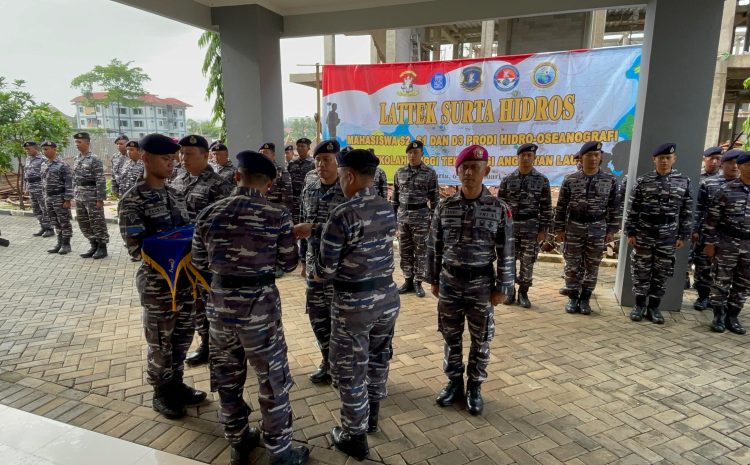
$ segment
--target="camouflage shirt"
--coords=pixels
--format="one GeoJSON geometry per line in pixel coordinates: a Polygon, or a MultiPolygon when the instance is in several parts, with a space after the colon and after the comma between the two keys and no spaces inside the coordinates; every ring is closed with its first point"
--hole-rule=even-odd
{"type": "Polygon", "coordinates": [[[48,162],[44,165],[43,173],[44,191],[47,197],[58,196],[62,196],[64,200],[72,200],[74,196],[73,187],[73,178],[72,171],[69,166],[58,158],[48,162]]]}
{"type": "Polygon", "coordinates": [[[494,291],[509,293],[514,282],[515,270],[515,259],[513,229],[510,208],[500,199],[491,195],[488,189],[484,187],[480,196],[472,200],[465,199],[461,190],[439,203],[432,218],[432,226],[427,242],[427,279],[432,284],[439,284],[439,276],[443,265],[468,269],[469,267],[478,269],[491,266],[496,261],[496,266],[494,291]]]}
{"type": "Polygon", "coordinates": [[[297,221],[300,209],[300,197],[306,184],[305,182],[306,176],[309,172],[315,170],[315,162],[313,158],[308,156],[304,158],[297,158],[289,162],[287,168],[289,173],[292,191],[292,209],[293,215],[297,221]]]}
{"type": "Polygon", "coordinates": [[[740,178],[726,183],[718,191],[711,202],[703,227],[703,233],[706,244],[719,245],[721,235],[726,235],[733,237],[750,232],[750,184],[744,184],[740,178]]]}
{"type": "Polygon", "coordinates": [[[554,227],[554,232],[564,232],[568,221],[587,222],[606,222],[606,234],[614,234],[620,227],[622,212],[618,192],[618,185],[613,175],[600,171],[589,177],[581,170],[566,176],[562,183],[555,212],[554,227]]]}
{"type": "Polygon", "coordinates": [[[119,195],[122,196],[139,181],[143,178],[144,172],[144,162],[140,159],[135,161],[128,159],[121,167],[119,182],[119,195]]]}
{"type": "MultiPolygon", "coordinates": [[[[331,185],[325,185],[318,177],[303,189],[301,196],[301,211],[300,222],[317,224],[320,227],[327,222],[331,212],[335,207],[347,201],[342,191],[338,180],[331,185]]],[[[307,239],[308,245],[306,257],[300,257],[300,260],[305,261],[312,265],[320,248],[320,237],[311,236],[307,239]]]]}
{"type": "Polygon", "coordinates": [[[119,183],[121,170],[122,166],[130,160],[127,154],[121,154],[118,150],[111,158],[111,178],[114,185],[113,190],[119,183]]]}
{"type": "Polygon", "coordinates": [[[42,172],[43,166],[47,163],[47,159],[40,153],[35,156],[27,156],[24,165],[24,170],[23,189],[27,191],[36,193],[41,192],[43,188],[42,179],[42,172]]]}
{"type": "Polygon", "coordinates": [[[415,206],[430,203],[429,210],[434,210],[439,198],[439,189],[435,170],[423,163],[416,167],[408,165],[400,167],[396,172],[394,177],[393,194],[391,201],[395,212],[401,210],[401,214],[411,210],[407,210],[407,206],[415,206]]]}
{"type": "Polygon", "coordinates": [[[235,185],[235,180],[234,176],[236,169],[231,160],[227,160],[227,162],[225,165],[221,166],[215,163],[210,163],[211,166],[217,174],[230,184],[235,185]]]}
{"type": "Polygon", "coordinates": [[[233,190],[233,186],[227,182],[217,174],[213,170],[209,165],[196,177],[193,179],[187,171],[177,179],[177,184],[181,189],[190,218],[190,222],[194,222],[201,210],[214,203],[229,196],[233,190]]]}
{"type": "Polygon", "coordinates": [[[75,159],[73,168],[75,191],[75,199],[82,201],[104,201],[106,197],[106,180],[104,174],[103,164],[100,158],[88,151],[86,154],[79,153],[75,159]]]}
{"type": "Polygon", "coordinates": [[[387,200],[388,191],[387,176],[384,170],[380,167],[376,167],[376,172],[374,178],[374,186],[376,189],[378,195],[387,200]]]}
{"type": "Polygon", "coordinates": [[[268,191],[266,195],[268,199],[272,202],[287,208],[291,210],[293,207],[292,200],[293,200],[291,180],[290,174],[286,169],[275,163],[274,164],[276,165],[277,175],[272,186],[268,191]]]}
{"type": "Polygon", "coordinates": [[[517,169],[502,180],[498,192],[498,197],[505,201],[511,209],[514,222],[534,220],[538,222],[538,230],[543,232],[548,230],[551,223],[552,215],[550,184],[548,178],[532,167],[531,173],[524,175],[517,169]]]}
{"type": "Polygon", "coordinates": [[[685,241],[691,233],[691,210],[692,204],[690,184],[690,180],[675,170],[665,175],[660,175],[655,171],[639,177],[632,189],[630,203],[625,224],[625,231],[627,236],[641,236],[646,235],[646,237],[663,236],[673,237],[685,241]]]}
{"type": "Polygon", "coordinates": [[[700,234],[704,222],[711,202],[716,193],[728,182],[729,182],[735,179],[728,179],[722,174],[706,178],[701,181],[696,202],[694,217],[693,232],[694,233],[700,234]]]}

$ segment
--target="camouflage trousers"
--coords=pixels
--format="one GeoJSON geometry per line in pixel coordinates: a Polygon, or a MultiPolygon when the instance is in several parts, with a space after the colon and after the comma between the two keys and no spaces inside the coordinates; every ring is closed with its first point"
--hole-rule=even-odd
{"type": "Polygon", "coordinates": [[[329,354],[329,347],[331,336],[331,309],[334,296],[334,291],[332,283],[321,283],[308,279],[307,283],[306,300],[306,310],[324,362],[328,364],[329,354]]]}
{"type": "Polygon", "coordinates": [[[366,434],[370,402],[379,402],[387,398],[387,384],[391,355],[391,342],[400,306],[400,297],[394,282],[387,287],[370,292],[335,292],[332,310],[332,334],[330,344],[331,376],[338,386],[342,404],[340,415],[343,429],[350,434],[366,434]]]}
{"type": "Polygon", "coordinates": [[[487,368],[490,356],[490,344],[494,335],[494,309],[491,304],[491,292],[493,287],[494,277],[490,276],[467,280],[451,275],[445,268],[440,275],[438,307],[438,330],[444,337],[444,354],[443,369],[448,378],[462,377],[465,370],[470,381],[482,383],[487,379],[487,368]],[[468,322],[471,345],[468,356],[468,363],[465,367],[463,360],[463,337],[465,322],[468,322]]]}
{"type": "Polygon", "coordinates": [[[519,221],[513,223],[516,260],[520,262],[519,270],[516,276],[516,283],[521,287],[527,288],[532,286],[533,278],[533,268],[539,252],[539,244],[537,240],[539,229],[538,221],[533,220],[531,221],[519,221]]]}
{"type": "Polygon", "coordinates": [[[695,287],[698,292],[700,298],[704,298],[709,296],[711,287],[713,280],[711,268],[711,264],[712,260],[707,257],[703,252],[705,244],[702,238],[694,244],[691,252],[692,262],[694,265],[694,275],[695,287]]]}
{"type": "Polygon", "coordinates": [[[637,246],[631,249],[631,272],[633,293],[637,296],[647,296],[660,299],[664,296],[667,280],[674,274],[675,252],[675,244],[676,238],[667,238],[658,242],[649,240],[645,237],[637,236],[636,241],[637,246]]]}
{"type": "Polygon", "coordinates": [[[44,229],[51,229],[51,226],[46,205],[45,196],[41,187],[37,188],[29,189],[29,195],[33,213],[40,225],[44,229]]]}
{"type": "Polygon", "coordinates": [[[579,292],[583,289],[593,290],[596,286],[598,277],[599,266],[601,262],[605,246],[606,226],[603,221],[592,223],[581,223],[570,221],[567,226],[565,242],[563,248],[565,263],[564,271],[565,275],[566,288],[575,292],[579,292]]]}
{"type": "Polygon", "coordinates": [[[210,296],[204,288],[199,286],[197,290],[197,296],[195,300],[194,323],[195,330],[203,341],[208,340],[209,334],[209,322],[206,315],[206,309],[208,300],[210,296]]]}
{"type": "Polygon", "coordinates": [[[287,349],[281,320],[256,322],[250,319],[235,323],[227,323],[227,319],[215,318],[213,313],[209,313],[210,323],[210,338],[212,390],[218,391],[220,404],[219,421],[223,426],[226,439],[232,444],[239,444],[248,428],[249,409],[243,398],[243,392],[246,380],[248,361],[255,372],[259,389],[259,401],[262,419],[261,424],[265,446],[272,456],[277,456],[291,447],[292,431],[292,414],[289,393],[293,383],[288,364],[287,349]]]}
{"type": "Polygon", "coordinates": [[[407,218],[401,218],[402,213],[399,212],[398,230],[399,234],[400,267],[406,279],[414,279],[418,281],[425,281],[426,277],[426,241],[429,230],[429,213],[423,218],[414,216],[407,218]]]}
{"type": "Polygon", "coordinates": [[[741,240],[722,236],[720,242],[717,246],[713,264],[713,283],[711,287],[710,299],[713,309],[725,305],[728,309],[739,313],[744,306],[750,286],[750,240],[741,240]]]}
{"type": "Polygon", "coordinates": [[[65,200],[62,195],[55,195],[46,198],[46,205],[49,216],[50,222],[58,234],[65,238],[69,238],[72,237],[73,231],[71,221],[72,220],[70,208],[62,207],[65,200]]]}
{"type": "Polygon", "coordinates": [[[96,200],[82,200],[76,199],[76,212],[78,225],[83,235],[89,240],[95,240],[104,243],[108,243],[109,239],[103,208],[96,208],[96,200]]]}

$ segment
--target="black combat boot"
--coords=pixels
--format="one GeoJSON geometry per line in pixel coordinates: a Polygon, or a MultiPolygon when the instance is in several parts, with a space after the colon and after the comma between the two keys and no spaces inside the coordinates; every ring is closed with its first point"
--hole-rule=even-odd
{"type": "Polygon", "coordinates": [[[323,360],[320,364],[317,370],[310,374],[309,378],[313,384],[324,384],[329,383],[333,380],[329,372],[330,371],[330,367],[325,355],[323,360]]]}
{"type": "Polygon", "coordinates": [[[101,259],[108,256],[107,249],[107,244],[103,242],[99,242],[98,245],[97,249],[95,253],[92,257],[94,259],[101,259]]]}
{"type": "Polygon", "coordinates": [[[194,352],[187,357],[185,361],[186,364],[192,367],[197,366],[208,363],[209,359],[209,346],[208,337],[201,337],[201,343],[195,352],[194,352]]]}
{"type": "Polygon", "coordinates": [[[582,289],[580,296],[579,306],[579,310],[582,315],[590,315],[592,311],[590,304],[590,298],[592,294],[593,290],[589,289],[582,289]]]}
{"type": "Polygon", "coordinates": [[[481,395],[481,383],[477,382],[469,381],[467,383],[467,387],[466,404],[467,410],[471,415],[476,416],[481,414],[483,410],[483,399],[481,395]]]}
{"type": "Polygon", "coordinates": [[[714,316],[711,327],[711,330],[715,332],[722,333],[725,331],[725,321],[726,317],[725,308],[723,305],[712,305],[714,316]]]}
{"type": "Polygon", "coordinates": [[[193,388],[185,384],[180,378],[176,378],[174,382],[174,390],[177,398],[184,406],[191,406],[200,404],[206,399],[207,393],[193,388]]]}
{"type": "Polygon", "coordinates": [[[516,299],[516,293],[515,286],[511,287],[511,291],[506,297],[505,302],[504,300],[504,305],[512,305],[515,303],[516,299]]]}
{"type": "Polygon", "coordinates": [[[95,240],[90,240],[91,248],[87,251],[84,253],[78,255],[82,258],[90,258],[97,252],[98,246],[98,242],[95,240]]]}
{"type": "Polygon", "coordinates": [[[184,416],[186,413],[184,405],[178,400],[178,396],[176,395],[173,382],[171,381],[163,386],[154,386],[154,395],[152,403],[153,410],[158,412],[166,418],[171,419],[178,419],[184,416]]]}
{"type": "Polygon", "coordinates": [[[630,314],[630,319],[635,322],[641,322],[647,310],[647,296],[636,295],[636,302],[634,307],[630,314]]]}
{"type": "Polygon", "coordinates": [[[377,401],[369,401],[369,409],[368,426],[367,433],[375,433],[379,431],[378,423],[378,419],[380,403],[377,401]]]}
{"type": "Polygon", "coordinates": [[[63,242],[62,234],[58,234],[57,239],[57,245],[52,248],[48,250],[47,249],[47,253],[53,254],[54,253],[59,253],[60,250],[62,246],[62,240],[63,242]]]}
{"type": "Polygon", "coordinates": [[[63,237],[62,240],[62,245],[58,253],[61,255],[65,255],[71,252],[71,248],[70,243],[71,238],[69,237],[63,237]]]}
{"type": "Polygon", "coordinates": [[[531,303],[528,297],[528,286],[519,286],[518,293],[518,302],[521,307],[526,308],[531,308],[531,303]]]}
{"type": "Polygon", "coordinates": [[[664,324],[665,321],[658,307],[660,306],[661,298],[649,297],[647,311],[650,320],[655,324],[659,325],[664,324]]]}
{"type": "Polygon", "coordinates": [[[55,235],[54,230],[55,229],[49,228],[44,231],[44,233],[40,236],[45,238],[47,237],[51,237],[55,235]]]}
{"type": "Polygon", "coordinates": [[[416,296],[420,298],[425,297],[425,292],[422,286],[422,285],[421,281],[415,281],[414,284],[414,288],[416,296]]]}
{"type": "Polygon", "coordinates": [[[39,237],[43,235],[46,231],[46,228],[42,227],[38,232],[32,234],[32,236],[39,237]]]}
{"type": "Polygon", "coordinates": [[[568,294],[569,299],[565,307],[565,312],[571,314],[580,312],[579,303],[580,303],[579,298],[579,293],[569,289],[568,294]]]}
{"type": "Polygon", "coordinates": [[[698,285],[697,288],[698,293],[698,297],[693,306],[694,310],[702,311],[710,306],[709,294],[711,289],[703,285],[698,285]]]}
{"type": "Polygon", "coordinates": [[[235,444],[230,444],[230,465],[248,465],[249,463],[250,455],[253,449],[259,445],[260,441],[260,433],[258,429],[253,427],[248,427],[248,429],[239,443],[235,444]]]}
{"type": "Polygon", "coordinates": [[[563,287],[558,290],[558,292],[559,294],[565,296],[569,296],[569,295],[571,291],[567,287],[563,287]]]}
{"type": "Polygon", "coordinates": [[[457,377],[455,378],[451,378],[448,383],[441,391],[436,398],[436,402],[439,406],[444,407],[451,406],[455,401],[464,397],[464,386],[462,377],[457,377]]]}
{"type": "Polygon", "coordinates": [[[369,450],[366,433],[353,435],[346,432],[340,427],[334,427],[331,432],[334,444],[336,448],[358,460],[362,460],[369,455],[369,450]]]}
{"type": "Polygon", "coordinates": [[[275,457],[270,460],[270,465],[305,465],[309,460],[310,450],[305,446],[292,446],[280,455],[275,457]]]}
{"type": "Polygon", "coordinates": [[[406,278],[404,283],[400,288],[399,286],[398,293],[400,294],[404,294],[415,291],[413,278],[406,278]]]}
{"type": "Polygon", "coordinates": [[[746,334],[746,330],[741,324],[738,319],[739,314],[741,310],[731,305],[727,307],[725,322],[725,327],[731,332],[737,334],[742,335],[746,334]]]}

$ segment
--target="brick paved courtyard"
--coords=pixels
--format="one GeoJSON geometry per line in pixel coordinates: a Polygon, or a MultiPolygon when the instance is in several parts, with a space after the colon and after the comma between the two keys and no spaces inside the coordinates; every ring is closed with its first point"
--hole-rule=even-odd
{"type": "MultiPolygon", "coordinates": [[[[613,268],[603,269],[591,318],[563,313],[564,298],[558,295],[560,264],[542,263],[531,294],[534,308],[498,306],[489,381],[483,387],[486,405],[483,417],[472,417],[459,407],[444,409],[434,405],[434,396],[445,381],[441,371],[442,343],[436,328],[436,299],[403,298],[395,339],[388,399],[381,410],[381,433],[370,435],[371,463],[448,465],[479,464],[605,464],[609,463],[750,464],[750,337],[710,333],[708,316],[685,307],[681,313],[667,315],[666,326],[631,323],[612,297],[613,268]]],[[[151,389],[144,381],[145,348],[133,278],[136,267],[123,252],[115,225],[109,227],[113,238],[109,258],[95,262],[77,257],[87,244],[75,227],[74,254],[63,256],[45,254],[53,239],[32,238],[34,218],[2,216],[0,222],[3,236],[13,242],[8,249],[0,248],[0,404],[208,463],[227,464],[228,450],[217,421],[215,395],[177,422],[160,418],[150,409],[151,389]]],[[[306,379],[319,357],[304,309],[304,283],[296,273],[279,280],[291,368],[297,384],[292,393],[296,440],[312,446],[312,463],[336,464],[357,463],[332,449],[328,431],[338,423],[338,394],[329,386],[314,386],[306,379]]],[[[208,391],[208,371],[203,367],[186,370],[186,381],[208,391]]],[[[245,394],[255,408],[250,421],[258,422],[257,391],[251,378],[245,394]]],[[[268,463],[264,450],[254,451],[254,463],[268,463]]],[[[695,293],[688,291],[687,302],[692,302],[695,293]]]]}

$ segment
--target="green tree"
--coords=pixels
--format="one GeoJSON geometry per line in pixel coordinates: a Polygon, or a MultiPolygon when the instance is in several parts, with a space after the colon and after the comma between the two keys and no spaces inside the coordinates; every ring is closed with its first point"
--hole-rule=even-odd
{"type": "Polygon", "coordinates": [[[209,139],[209,142],[213,140],[223,140],[221,137],[222,133],[221,128],[215,125],[212,121],[204,120],[199,120],[187,119],[187,133],[201,135],[209,139]]]}
{"type": "Polygon", "coordinates": [[[297,118],[288,118],[285,122],[285,128],[289,130],[287,137],[292,140],[296,140],[303,137],[306,137],[314,141],[316,137],[316,123],[313,117],[299,117],[297,118]]]}
{"type": "Polygon", "coordinates": [[[71,129],[67,120],[60,112],[52,109],[48,103],[36,103],[31,94],[24,89],[26,83],[20,79],[8,84],[4,77],[0,77],[0,173],[3,173],[7,183],[14,189],[20,200],[20,208],[24,208],[22,188],[24,150],[22,146],[25,141],[30,140],[40,141],[47,140],[55,141],[60,148],[64,148],[67,144],[71,129]],[[14,183],[9,179],[8,173],[13,172],[15,161],[17,178],[14,183]]]}
{"type": "Polygon", "coordinates": [[[114,104],[116,108],[118,131],[121,126],[120,116],[120,107],[134,107],[142,105],[141,98],[146,92],[143,84],[151,79],[140,67],[131,67],[132,61],[124,63],[117,59],[113,59],[107,66],[96,66],[90,71],[73,78],[71,86],[79,90],[85,98],[85,105],[92,106],[97,103],[109,106],[114,104]],[[101,91],[106,93],[106,98],[99,100],[92,99],[94,91],[101,91]]]}
{"type": "Polygon", "coordinates": [[[217,32],[207,31],[202,34],[198,41],[198,45],[206,50],[202,68],[203,75],[208,78],[205,95],[208,101],[213,100],[211,123],[218,126],[221,130],[219,139],[226,140],[226,121],[222,75],[222,66],[220,37],[217,32]]]}

